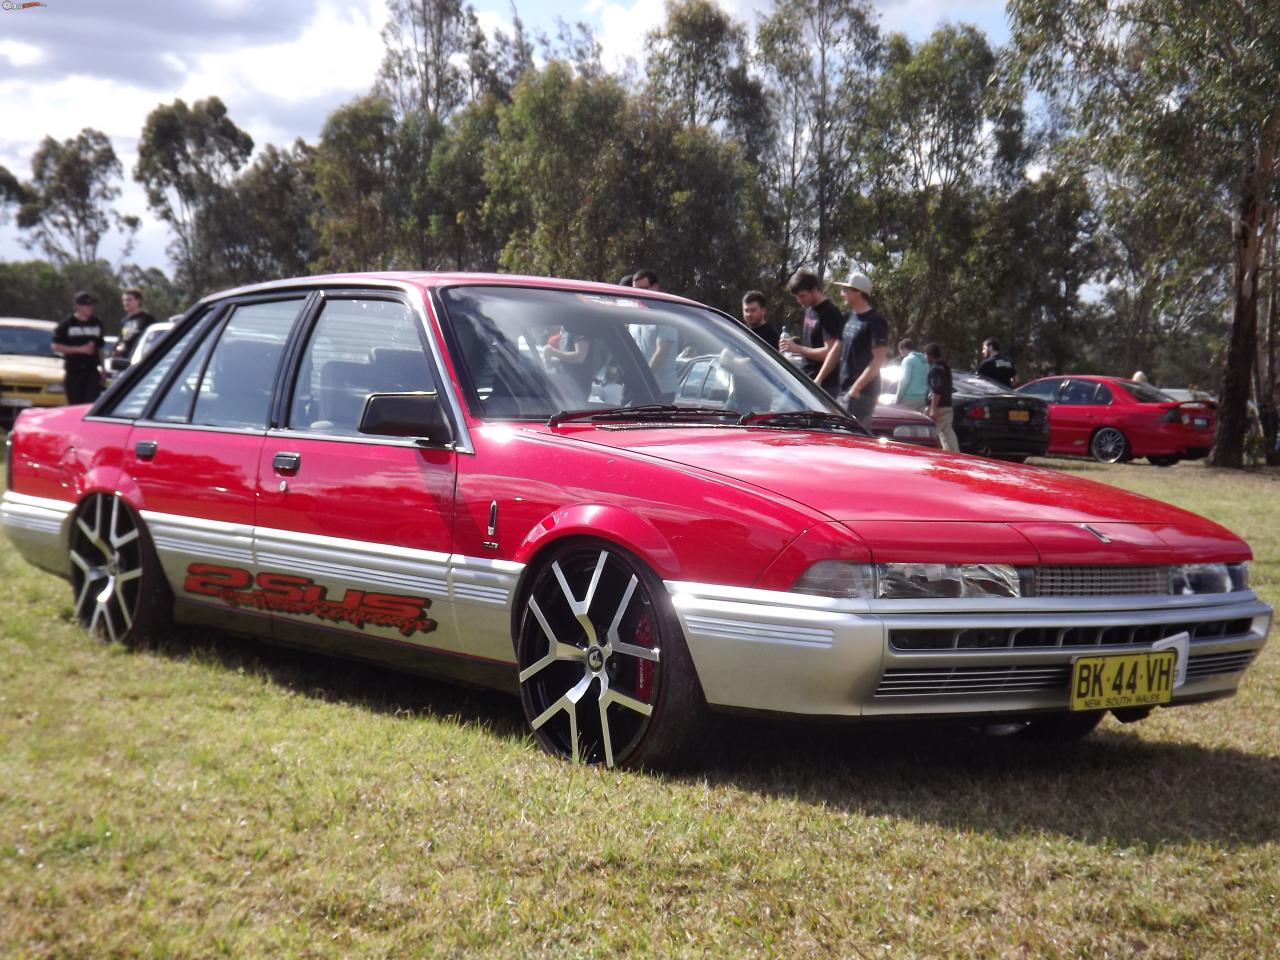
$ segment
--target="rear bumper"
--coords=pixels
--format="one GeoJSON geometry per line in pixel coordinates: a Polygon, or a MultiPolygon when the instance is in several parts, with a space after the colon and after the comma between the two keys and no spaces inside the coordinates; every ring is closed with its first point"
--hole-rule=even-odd
{"type": "Polygon", "coordinates": [[[69,576],[70,570],[67,548],[71,518],[75,505],[70,502],[37,497],[6,491],[0,501],[0,522],[7,537],[26,560],[36,566],[63,577],[69,576]]]}
{"type": "Polygon", "coordinates": [[[1211,598],[1131,597],[1065,600],[878,602],[831,600],[781,592],[669,581],[668,587],[708,702],[714,707],[833,717],[932,717],[978,715],[1013,716],[1068,709],[1072,664],[1076,656],[1146,651],[1155,640],[1187,629],[1193,633],[1186,683],[1174,691],[1173,705],[1232,695],[1245,670],[1265,644],[1273,612],[1248,591],[1211,598]],[[902,649],[892,641],[896,632],[925,629],[956,637],[946,649],[902,649]],[[966,647],[966,636],[981,638],[982,646],[966,647]],[[1039,645],[1019,646],[1019,632],[1039,645]],[[1007,637],[1006,647],[990,646],[994,638],[1007,637]]]}

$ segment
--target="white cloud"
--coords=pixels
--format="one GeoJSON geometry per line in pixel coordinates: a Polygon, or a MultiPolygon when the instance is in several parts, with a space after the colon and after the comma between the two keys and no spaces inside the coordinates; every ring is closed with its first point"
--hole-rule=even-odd
{"type": "Polygon", "coordinates": [[[37,46],[10,39],[0,40],[0,59],[7,61],[10,66],[17,68],[22,68],[34,66],[43,60],[43,51],[37,46]]]}

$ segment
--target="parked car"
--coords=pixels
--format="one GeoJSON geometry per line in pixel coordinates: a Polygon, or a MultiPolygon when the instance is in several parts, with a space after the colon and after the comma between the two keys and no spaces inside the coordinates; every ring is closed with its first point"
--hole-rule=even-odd
{"type": "Polygon", "coordinates": [[[1088,455],[1101,462],[1113,463],[1143,456],[1156,466],[1170,466],[1184,459],[1204,458],[1212,446],[1217,407],[1210,400],[1175,400],[1149,384],[1113,377],[1076,375],[1041,378],[1019,388],[1019,393],[1041,398],[1050,404],[1050,454],[1088,455]]]}
{"type": "Polygon", "coordinates": [[[20,318],[0,318],[0,429],[9,429],[19,411],[31,407],[59,406],[65,403],[63,362],[52,350],[52,334],[57,324],[50,321],[20,318]]]}
{"type": "MultiPolygon", "coordinates": [[[[697,402],[705,405],[724,406],[732,395],[734,381],[732,373],[721,367],[719,353],[697,356],[685,356],[680,359],[678,367],[679,385],[677,391],[677,402],[697,402]]],[[[908,409],[878,402],[869,429],[875,436],[935,448],[940,447],[935,424],[927,415],[908,409]]]]}
{"type": "MultiPolygon", "coordinates": [[[[1045,455],[1049,444],[1049,421],[1047,404],[1033,397],[1021,396],[1011,388],[983,376],[953,369],[953,424],[961,451],[1015,462],[1024,462],[1028,457],[1045,455]]],[[[896,396],[896,386],[901,376],[901,364],[889,364],[881,369],[882,386],[895,388],[881,393],[879,402],[891,405],[896,396]]]]}
{"type": "Polygon", "coordinates": [[[114,379],[131,366],[139,362],[146,353],[162,340],[164,335],[170,331],[178,318],[167,321],[158,321],[151,324],[140,334],[129,356],[108,356],[107,367],[110,376],[114,379]]]}
{"type": "Polygon", "coordinates": [[[609,765],[679,765],[706,742],[708,710],[760,711],[830,719],[919,718],[992,725],[1050,739],[1083,737],[1111,710],[1124,719],[1231,695],[1267,638],[1272,612],[1248,587],[1249,546],[1222,527],[1180,509],[1061,473],[877,440],[731,317],[674,296],[601,284],[508,276],[367,274],[308,278],[253,285],[207,298],[94,405],[22,413],[15,424],[0,515],[7,537],[29,561],[70,579],[74,613],[92,633],[130,643],[178,619],[517,691],[537,743],[563,758],[609,765]],[[754,414],[698,402],[667,403],[637,340],[654,341],[658,325],[698,356],[729,350],[737,391],[765,399],[754,414]]]}

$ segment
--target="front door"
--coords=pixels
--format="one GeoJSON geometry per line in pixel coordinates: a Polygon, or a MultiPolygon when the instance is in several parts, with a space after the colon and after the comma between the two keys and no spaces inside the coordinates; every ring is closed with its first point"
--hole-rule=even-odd
{"type": "Polygon", "coordinates": [[[257,589],[273,613],[277,638],[315,644],[319,635],[329,636],[333,648],[356,653],[371,639],[456,653],[465,652],[449,606],[449,558],[451,554],[456,455],[450,446],[427,447],[410,438],[366,436],[357,430],[368,395],[438,390],[419,315],[393,295],[328,293],[295,365],[279,428],[269,432],[260,453],[255,549],[259,565],[257,589]]]}

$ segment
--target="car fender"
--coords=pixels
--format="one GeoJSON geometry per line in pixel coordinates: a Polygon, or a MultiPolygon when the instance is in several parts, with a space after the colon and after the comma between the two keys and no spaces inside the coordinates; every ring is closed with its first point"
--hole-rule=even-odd
{"type": "Polygon", "coordinates": [[[611,541],[640,557],[663,579],[677,579],[681,569],[680,562],[672,547],[652,523],[631,510],[616,504],[594,503],[577,503],[556,509],[534,524],[512,558],[528,567],[532,566],[538,554],[555,543],[569,537],[586,536],[611,541]]]}

